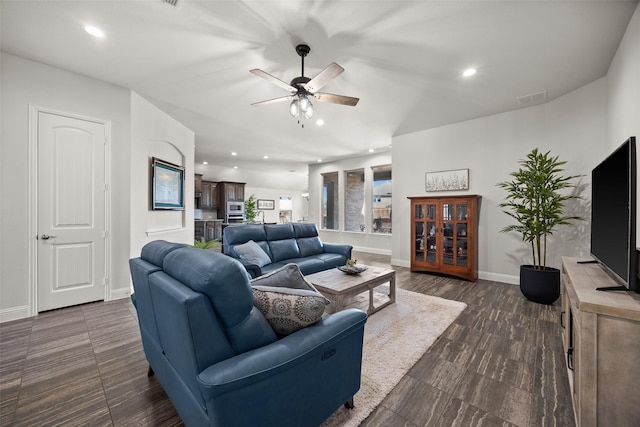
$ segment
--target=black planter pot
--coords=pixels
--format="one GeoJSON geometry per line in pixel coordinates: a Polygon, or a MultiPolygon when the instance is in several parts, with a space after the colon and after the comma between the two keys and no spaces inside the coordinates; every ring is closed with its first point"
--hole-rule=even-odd
{"type": "Polygon", "coordinates": [[[559,298],[560,294],[560,270],[555,268],[547,267],[544,269],[537,270],[531,265],[521,265],[520,270],[520,288],[522,293],[528,300],[543,304],[551,304],[559,298]]]}

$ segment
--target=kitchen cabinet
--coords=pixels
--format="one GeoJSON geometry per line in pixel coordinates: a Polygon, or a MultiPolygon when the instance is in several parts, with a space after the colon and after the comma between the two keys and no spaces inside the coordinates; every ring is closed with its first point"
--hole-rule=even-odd
{"type": "Polygon", "coordinates": [[[202,174],[194,174],[194,191],[195,197],[200,197],[202,192],[202,174]]]}
{"type": "Polygon", "coordinates": [[[218,184],[215,182],[206,181],[202,181],[202,193],[200,199],[200,209],[217,209],[219,205],[218,203],[219,199],[218,192],[218,184]]]}
{"type": "Polygon", "coordinates": [[[219,189],[220,205],[222,205],[227,201],[238,201],[243,202],[245,197],[245,183],[225,182],[218,182],[219,189]]]}
{"type": "Polygon", "coordinates": [[[408,197],[411,201],[411,261],[410,266],[412,271],[436,272],[463,278],[470,281],[477,281],[477,234],[478,212],[480,196],[474,195],[459,196],[427,197],[408,197]]]}

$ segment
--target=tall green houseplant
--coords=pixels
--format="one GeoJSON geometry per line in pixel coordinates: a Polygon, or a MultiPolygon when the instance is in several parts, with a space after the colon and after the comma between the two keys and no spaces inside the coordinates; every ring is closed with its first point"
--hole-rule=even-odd
{"type": "Polygon", "coordinates": [[[255,221],[255,218],[257,214],[257,202],[254,195],[252,194],[245,202],[245,218],[247,222],[251,223],[255,221]]]}
{"type": "MultiPolygon", "coordinates": [[[[567,224],[574,220],[582,220],[579,216],[566,215],[564,211],[565,204],[568,200],[582,198],[578,195],[561,193],[561,191],[575,188],[577,186],[571,181],[584,175],[563,176],[565,161],[560,161],[558,157],[550,155],[550,151],[542,153],[535,147],[524,160],[519,160],[520,168],[510,174],[511,180],[496,184],[508,192],[504,202],[499,205],[504,212],[516,220],[516,223],[505,227],[500,232],[508,232],[515,231],[521,234],[522,240],[530,244],[532,258],[533,262],[532,266],[521,266],[521,290],[523,286],[523,267],[530,267],[534,270],[542,271],[551,270],[557,271],[557,288],[559,297],[559,270],[547,267],[547,237],[553,234],[557,226],[567,224]]],[[[523,293],[530,299],[523,288],[523,293]]]]}
{"type": "Polygon", "coordinates": [[[510,173],[512,180],[501,182],[497,185],[508,191],[504,202],[500,204],[502,210],[516,220],[517,224],[510,225],[503,228],[500,232],[508,232],[515,231],[521,233],[523,241],[530,243],[533,263],[536,269],[546,269],[547,236],[552,235],[556,226],[566,224],[570,224],[572,220],[581,220],[581,217],[564,214],[565,202],[571,199],[579,199],[580,196],[572,194],[561,194],[560,190],[571,189],[576,187],[571,181],[584,175],[562,176],[564,161],[560,161],[558,156],[551,156],[549,151],[542,153],[536,147],[525,158],[519,162],[521,166],[518,171],[510,173]]]}

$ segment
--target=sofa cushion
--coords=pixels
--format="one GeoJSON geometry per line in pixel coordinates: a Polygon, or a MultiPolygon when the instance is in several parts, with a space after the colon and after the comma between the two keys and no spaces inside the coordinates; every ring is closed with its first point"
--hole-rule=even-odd
{"type": "Polygon", "coordinates": [[[320,254],[324,252],[323,245],[318,236],[313,237],[296,238],[297,242],[300,251],[300,255],[303,257],[320,254]]]}
{"type": "Polygon", "coordinates": [[[243,244],[234,246],[234,249],[237,255],[242,259],[258,266],[262,267],[272,262],[267,253],[255,242],[253,240],[249,240],[249,241],[243,244]]]}
{"type": "Polygon", "coordinates": [[[292,258],[296,258],[301,256],[299,248],[295,239],[286,239],[284,240],[280,240],[270,241],[269,244],[270,250],[272,257],[273,262],[275,262],[292,258]]]}
{"type": "Polygon", "coordinates": [[[314,286],[305,279],[297,265],[290,263],[277,270],[262,276],[251,281],[254,298],[254,305],[260,310],[276,333],[281,336],[290,334],[320,320],[329,301],[316,290],[314,286]]]}
{"type": "Polygon", "coordinates": [[[162,240],[156,240],[145,245],[142,249],[140,258],[157,266],[162,267],[165,256],[174,250],[187,246],[184,244],[169,242],[162,240]]]}
{"type": "Polygon", "coordinates": [[[217,253],[194,248],[185,247],[173,251],[165,257],[163,267],[165,272],[195,291],[206,295],[210,302],[224,329],[233,349],[237,353],[242,353],[268,344],[275,341],[276,337],[271,327],[262,314],[254,307],[252,292],[247,272],[240,262],[233,258],[217,253]]]}
{"type": "Polygon", "coordinates": [[[293,223],[294,230],[296,238],[307,237],[318,237],[318,231],[316,225],[313,223],[293,223]]]}
{"type": "Polygon", "coordinates": [[[286,239],[292,239],[296,237],[293,226],[293,224],[290,223],[286,224],[282,224],[264,225],[264,228],[266,236],[266,240],[270,241],[286,239]]]}

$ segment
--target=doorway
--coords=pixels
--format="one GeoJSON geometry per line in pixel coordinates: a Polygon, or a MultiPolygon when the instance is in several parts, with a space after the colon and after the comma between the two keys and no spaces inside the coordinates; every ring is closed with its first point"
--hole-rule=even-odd
{"type": "Polygon", "coordinates": [[[31,132],[30,143],[30,189],[29,208],[34,249],[29,252],[32,258],[32,288],[31,309],[33,313],[106,299],[108,284],[108,240],[109,172],[108,165],[110,141],[109,134],[109,122],[40,108],[32,107],[30,117],[31,132]]]}

